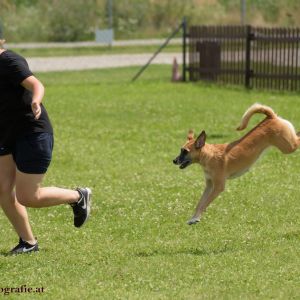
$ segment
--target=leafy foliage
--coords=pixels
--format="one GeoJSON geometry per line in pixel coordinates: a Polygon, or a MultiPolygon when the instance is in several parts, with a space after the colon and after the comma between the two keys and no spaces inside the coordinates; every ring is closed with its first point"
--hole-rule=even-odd
{"type": "MultiPolygon", "coordinates": [[[[4,26],[6,39],[13,42],[22,41],[71,41],[90,40],[94,38],[94,28],[108,28],[108,0],[67,0],[63,1],[57,0],[44,1],[40,0],[0,0],[0,18],[4,26]]],[[[190,23],[203,24],[240,24],[240,0],[123,0],[121,1],[113,1],[113,25],[117,39],[155,37],[168,35],[181,21],[185,15],[190,23]]],[[[300,8],[300,2],[296,0],[256,0],[248,1],[246,2],[247,12],[247,23],[263,26],[300,26],[299,16],[300,8]]]]}

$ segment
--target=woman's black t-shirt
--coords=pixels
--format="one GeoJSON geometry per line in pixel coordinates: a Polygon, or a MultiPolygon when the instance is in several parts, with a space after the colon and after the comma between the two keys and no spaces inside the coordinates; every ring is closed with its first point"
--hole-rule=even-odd
{"type": "Polygon", "coordinates": [[[0,54],[0,146],[9,146],[17,137],[28,133],[43,132],[54,133],[46,110],[41,103],[41,117],[37,120],[35,119],[31,108],[32,97],[32,93],[26,89],[20,83],[28,77],[33,75],[29,68],[26,60],[21,56],[8,49],[0,54]]]}

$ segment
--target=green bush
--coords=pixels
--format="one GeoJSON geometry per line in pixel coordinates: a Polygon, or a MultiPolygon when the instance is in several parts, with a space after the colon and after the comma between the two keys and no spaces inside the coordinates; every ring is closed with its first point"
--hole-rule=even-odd
{"type": "Polygon", "coordinates": [[[21,7],[17,9],[17,13],[13,14],[9,14],[4,25],[4,29],[5,37],[10,40],[15,41],[25,40],[32,41],[38,40],[41,41],[47,40],[47,38],[44,34],[47,29],[46,24],[42,20],[38,7],[33,6],[29,8],[31,9],[25,7],[21,7]],[[37,22],[33,22],[33,20],[40,20],[37,22]],[[10,34],[7,38],[6,33],[10,34]]]}
{"type": "MultiPolygon", "coordinates": [[[[0,20],[3,24],[5,37],[9,42],[34,41],[70,41],[93,40],[95,28],[108,28],[107,0],[50,0],[46,1],[40,0],[0,0],[0,20]]],[[[126,0],[118,1],[114,0],[113,5],[113,25],[116,39],[162,37],[166,37],[182,20],[186,15],[190,24],[240,24],[240,0],[126,0]]],[[[296,0],[246,0],[247,13],[246,22],[256,26],[300,26],[300,2],[296,0]]]]}
{"type": "Polygon", "coordinates": [[[95,15],[93,11],[93,7],[94,1],[78,0],[66,0],[62,1],[58,0],[52,0],[42,6],[44,6],[45,15],[47,16],[48,26],[48,39],[51,41],[77,41],[91,39],[93,38],[92,34],[94,30],[93,23],[95,19],[95,15]],[[51,2],[51,6],[47,4],[51,2]]]}

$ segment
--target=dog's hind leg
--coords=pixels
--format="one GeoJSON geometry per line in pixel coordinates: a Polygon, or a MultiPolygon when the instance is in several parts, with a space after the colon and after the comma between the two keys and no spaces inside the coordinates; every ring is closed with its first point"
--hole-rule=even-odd
{"type": "Polygon", "coordinates": [[[196,208],[196,210],[194,216],[186,223],[189,225],[195,224],[199,222],[200,220],[201,216],[212,201],[223,191],[224,191],[225,185],[225,181],[221,180],[223,181],[213,182],[212,180],[208,179],[206,181],[206,187],[204,192],[196,208]]]}
{"type": "Polygon", "coordinates": [[[295,134],[293,137],[288,139],[278,138],[278,136],[276,140],[274,140],[272,144],[278,148],[283,154],[288,154],[292,153],[297,150],[300,146],[300,138],[299,136],[295,134]]]}
{"type": "Polygon", "coordinates": [[[270,144],[276,147],[284,154],[288,154],[292,153],[298,149],[300,145],[300,132],[296,133],[296,132],[293,125],[288,121],[286,120],[280,119],[274,125],[276,129],[270,137],[270,144]]]}
{"type": "Polygon", "coordinates": [[[280,126],[279,127],[277,122],[277,134],[272,137],[271,140],[271,144],[278,148],[282,153],[287,154],[293,153],[295,151],[299,148],[300,144],[300,132],[296,133],[294,126],[288,121],[283,119],[279,118],[279,122],[280,126]]]}

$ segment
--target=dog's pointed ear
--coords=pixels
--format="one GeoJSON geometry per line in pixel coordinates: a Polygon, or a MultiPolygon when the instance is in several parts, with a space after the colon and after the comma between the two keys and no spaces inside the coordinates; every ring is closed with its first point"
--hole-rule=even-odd
{"type": "Polygon", "coordinates": [[[187,139],[185,143],[182,147],[182,148],[187,150],[190,151],[190,149],[191,145],[195,142],[194,133],[194,131],[190,129],[188,132],[187,137],[187,139]]]}
{"type": "Polygon", "coordinates": [[[193,130],[191,128],[188,132],[187,136],[187,140],[190,141],[190,140],[194,140],[194,135],[195,135],[193,130]]]}
{"type": "Polygon", "coordinates": [[[205,144],[206,138],[206,134],[204,130],[199,134],[199,135],[196,140],[195,143],[195,148],[197,149],[201,149],[205,144]]]}

